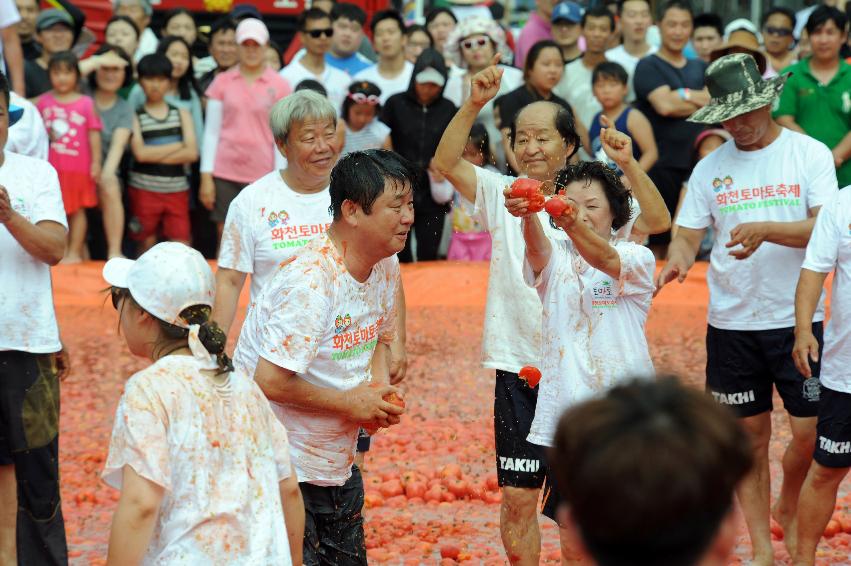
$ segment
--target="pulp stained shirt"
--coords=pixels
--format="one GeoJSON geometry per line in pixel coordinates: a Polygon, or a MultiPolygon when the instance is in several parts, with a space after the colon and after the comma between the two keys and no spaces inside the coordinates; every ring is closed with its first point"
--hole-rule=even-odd
{"type": "Polygon", "coordinates": [[[279,171],[272,171],[242,190],[232,202],[228,211],[223,231],[219,257],[219,266],[251,274],[251,301],[256,300],[265,283],[274,275],[275,269],[280,263],[298,252],[312,239],[326,232],[332,220],[329,210],[331,202],[328,188],[313,194],[304,194],[293,191],[283,180],[279,171]]]}
{"type": "Polygon", "coordinates": [[[278,482],[290,477],[292,470],[286,431],[273,414],[264,395],[256,383],[241,374],[230,372],[222,383],[203,372],[192,356],[168,355],[131,377],[119,402],[103,477],[110,486],[121,490],[124,466],[129,466],[140,476],[165,489],[151,540],[142,563],[194,566],[201,564],[292,564],[278,482]]]}
{"type": "MultiPolygon", "coordinates": [[[[542,341],[542,305],[536,291],[527,285],[524,278],[525,243],[521,228],[521,219],[513,216],[505,208],[503,190],[514,182],[516,178],[476,167],[477,188],[474,212],[492,238],[492,250],[485,311],[482,357],[484,367],[517,373],[525,365],[536,365],[541,361],[542,341]]],[[[545,232],[553,242],[567,239],[565,232],[551,227],[547,212],[543,211],[538,214],[545,232]]],[[[635,220],[641,212],[637,201],[632,201],[629,222],[616,233],[617,240],[630,237],[635,220]]]]}
{"type": "MultiPolygon", "coordinates": [[[[718,329],[743,331],[788,328],[795,325],[794,306],[795,290],[805,253],[804,248],[796,248],[765,242],[747,259],[739,260],[730,255],[726,245],[731,239],[731,231],[743,222],[791,222],[807,220],[812,208],[822,206],[837,192],[837,185],[832,155],[825,145],[808,136],[784,128],[779,137],[766,147],[756,151],[740,151],[731,139],[699,162],[692,173],[680,212],[675,221],[682,227],[698,230],[713,226],[715,233],[707,278],[710,294],[708,323],[718,329]]],[[[821,321],[824,317],[823,295],[814,320],[821,321]]]]}
{"type": "Polygon", "coordinates": [[[820,273],[828,273],[835,270],[832,291],[831,316],[824,333],[824,346],[821,358],[821,369],[819,378],[822,385],[836,391],[851,393],[851,319],[851,190],[846,188],[837,193],[829,203],[825,204],[819,214],[807,248],[803,268],[820,273]]]}
{"type": "Polygon", "coordinates": [[[525,282],[536,289],[543,308],[543,332],[547,339],[542,341],[540,370],[542,375],[535,414],[528,438],[534,444],[551,446],[559,418],[567,408],[604,392],[621,381],[637,378],[653,379],[654,373],[644,329],[654,289],[655,257],[648,248],[628,241],[612,242],[621,262],[620,277],[614,278],[591,266],[578,252],[570,240],[553,241],[550,260],[538,276],[534,275],[528,263],[524,261],[525,282]]]}
{"type": "MultiPolygon", "coordinates": [[[[317,387],[346,391],[371,380],[371,361],[378,343],[390,344],[396,336],[396,295],[400,282],[399,262],[395,255],[377,262],[365,282],[356,281],[347,270],[342,257],[326,234],[309,242],[291,263],[278,269],[249,310],[239,338],[234,359],[235,367],[247,375],[254,375],[260,357],[276,366],[293,372],[300,378],[317,387]]],[[[290,404],[271,402],[273,410],[288,431],[293,461],[299,481],[322,486],[341,486],[349,479],[355,454],[359,425],[343,416],[290,404]]]]}
{"type": "MultiPolygon", "coordinates": [[[[38,354],[58,352],[61,348],[53,301],[50,266],[30,255],[11,234],[5,225],[0,224],[0,314],[0,351],[15,350],[38,354]]],[[[57,173],[47,161],[6,151],[0,170],[0,183],[8,192],[12,208],[32,224],[47,221],[55,222],[67,230],[67,221],[57,173]]]]}

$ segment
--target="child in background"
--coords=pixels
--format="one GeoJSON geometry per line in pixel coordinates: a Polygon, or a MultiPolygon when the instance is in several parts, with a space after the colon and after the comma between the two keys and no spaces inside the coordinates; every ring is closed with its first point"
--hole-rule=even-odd
{"type": "Polygon", "coordinates": [[[69,227],[67,252],[63,263],[76,263],[83,260],[87,229],[86,208],[98,206],[96,183],[100,178],[102,157],[100,132],[102,125],[91,98],[80,94],[76,89],[80,76],[77,57],[70,50],[52,55],[48,64],[48,72],[53,89],[42,95],[36,104],[44,120],[50,140],[49,161],[57,171],[69,227]]]}
{"type": "Polygon", "coordinates": [[[349,86],[349,91],[342,105],[341,116],[345,124],[345,142],[341,155],[342,156],[354,151],[372,149],[392,149],[392,144],[390,140],[390,128],[376,118],[381,110],[380,99],[381,91],[377,85],[367,81],[356,81],[349,86]]]}
{"type": "Polygon", "coordinates": [[[589,126],[589,136],[591,143],[593,157],[615,169],[623,179],[623,175],[615,164],[609,160],[602,148],[600,139],[601,129],[613,124],[617,130],[626,134],[633,139],[633,154],[642,170],[646,172],[655,164],[658,158],[658,150],[650,122],[642,112],[629,106],[625,101],[629,91],[628,82],[628,74],[622,66],[613,62],[602,62],[594,69],[592,76],[593,94],[603,108],[601,112],[597,113],[589,126]]]}
{"type": "Polygon", "coordinates": [[[189,112],[166,102],[165,97],[171,86],[173,66],[165,55],[154,54],[143,57],[138,64],[139,83],[146,97],[145,103],[135,111],[131,145],[134,161],[131,167],[128,182],[132,215],[136,221],[132,237],[141,243],[142,252],[154,245],[160,232],[167,239],[186,243],[190,241],[188,164],[198,160],[198,151],[194,129],[189,112]]]}
{"type": "MultiPolygon", "coordinates": [[[[479,214],[475,213],[475,205],[464,197],[458,192],[453,190],[452,227],[452,235],[447,254],[447,260],[478,261],[486,261],[491,259],[491,238],[479,214]]],[[[500,173],[496,167],[486,127],[480,123],[475,123],[471,129],[469,138],[462,157],[466,160],[475,165],[494,172],[500,173]]]]}
{"type": "Polygon", "coordinates": [[[227,336],[209,318],[215,286],[212,271],[200,253],[180,243],[161,243],[134,261],[116,257],[105,264],[102,275],[111,286],[112,303],[118,312],[120,329],[130,352],[154,363],[128,379],[118,406],[107,459],[102,476],[107,484],[122,491],[110,529],[108,564],[262,564],[301,565],[305,515],[300,489],[291,461],[286,430],[275,417],[263,392],[252,379],[235,372],[224,351],[227,336]]]}

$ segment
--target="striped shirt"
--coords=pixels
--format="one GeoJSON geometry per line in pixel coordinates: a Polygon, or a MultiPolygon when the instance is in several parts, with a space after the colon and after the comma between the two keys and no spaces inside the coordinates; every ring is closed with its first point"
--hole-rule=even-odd
{"type": "Polygon", "coordinates": [[[346,130],[344,147],[341,154],[344,155],[354,151],[382,148],[386,139],[390,133],[390,128],[377,118],[375,118],[360,130],[356,132],[350,130],[347,122],[345,125],[346,130]]]}
{"type": "MultiPolygon", "coordinates": [[[[135,188],[160,193],[173,193],[188,190],[189,186],[186,166],[182,164],[143,163],[134,161],[129,174],[128,184],[135,188]]],[[[148,113],[144,105],[139,107],[136,112],[140,125],[143,142],[147,145],[164,145],[183,141],[180,114],[179,109],[168,103],[168,112],[165,118],[161,120],[156,118],[148,113]]]]}

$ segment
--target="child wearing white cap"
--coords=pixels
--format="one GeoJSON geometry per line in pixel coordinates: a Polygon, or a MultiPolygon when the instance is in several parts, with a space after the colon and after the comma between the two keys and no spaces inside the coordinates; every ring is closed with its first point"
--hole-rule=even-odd
{"type": "Polygon", "coordinates": [[[111,526],[108,561],[115,564],[301,564],[305,512],[294,468],[291,463],[286,430],[274,416],[262,391],[253,381],[234,371],[224,351],[226,336],[209,318],[215,286],[212,271],[199,252],[179,243],[169,242],[154,246],[136,261],[116,257],[105,264],[103,276],[111,286],[112,303],[119,312],[120,330],[132,354],[150,359],[154,364],[130,377],[119,403],[103,479],[122,493],[111,526]]]}

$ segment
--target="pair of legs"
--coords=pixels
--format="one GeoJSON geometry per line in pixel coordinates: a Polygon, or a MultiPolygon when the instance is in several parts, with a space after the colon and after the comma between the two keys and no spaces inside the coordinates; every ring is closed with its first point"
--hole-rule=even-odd
{"type": "Polygon", "coordinates": [[[53,354],[35,354],[13,351],[0,352],[0,564],[35,564],[51,566],[67,564],[67,551],[60,497],[58,451],[59,383],[53,354]]]}
{"type": "Polygon", "coordinates": [[[67,216],[68,228],[68,244],[66,254],[63,263],[78,263],[82,261],[85,253],[85,242],[87,234],[88,223],[85,208],[80,208],[67,216]]]}
{"type": "Polygon", "coordinates": [[[796,518],[797,528],[796,547],[790,550],[794,566],[812,566],[815,562],[815,556],[818,544],[834,511],[838,488],[851,466],[851,454],[848,447],[851,440],[851,394],[823,387],[817,426],[817,436],[818,440],[814,453],[814,462],[810,468],[803,485],[796,518]]]}
{"type": "Polygon", "coordinates": [[[122,257],[122,243],[125,220],[120,181],[115,177],[101,179],[98,184],[99,202],[102,210],[103,224],[107,247],[107,258],[122,257]]]}
{"type": "Polygon", "coordinates": [[[221,241],[225,221],[231,203],[236,197],[248,184],[230,180],[214,177],[215,192],[216,192],[214,207],[210,214],[211,220],[216,223],[217,229],[217,242],[221,241]]]}
{"type": "MultiPolygon", "coordinates": [[[[656,165],[649,170],[648,175],[655,184],[661,195],[672,218],[674,219],[681,192],[691,173],[689,169],[672,168],[656,165]]],[[[648,245],[658,259],[664,259],[667,255],[667,249],[671,239],[671,231],[650,236],[648,245]]]]}
{"type": "MultiPolygon", "coordinates": [[[[821,392],[818,363],[813,366],[813,379],[805,379],[795,368],[791,355],[794,343],[794,328],[747,331],[717,329],[710,325],[707,330],[706,344],[707,350],[706,388],[719,403],[727,405],[739,416],[750,437],[754,454],[754,465],[737,490],[737,497],[746,521],[753,548],[754,564],[758,566],[774,564],[774,556],[770,530],[770,517],[774,517],[783,528],[787,546],[794,550],[796,535],[796,516],[801,488],[812,460],[816,434],[816,420],[821,392]],[[783,481],[777,502],[771,507],[769,452],[772,424],[773,394],[775,386],[788,412],[792,438],[783,456],[783,481]]],[[[813,333],[822,345],[823,324],[813,323],[813,333]]]]}
{"type": "Polygon", "coordinates": [[[500,534],[509,562],[514,566],[538,565],[540,558],[540,532],[538,522],[538,501],[546,470],[541,447],[530,443],[526,440],[533,420],[537,401],[537,388],[530,388],[514,373],[497,369],[495,383],[494,420],[497,474],[503,497],[500,510],[500,534]]]}

